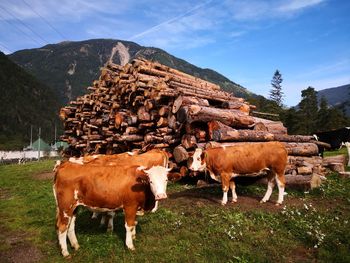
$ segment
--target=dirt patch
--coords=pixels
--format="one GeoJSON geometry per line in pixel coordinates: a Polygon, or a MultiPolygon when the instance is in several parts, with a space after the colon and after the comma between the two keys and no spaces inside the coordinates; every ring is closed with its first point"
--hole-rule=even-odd
{"type": "Polygon", "coordinates": [[[11,231],[4,227],[5,226],[0,225],[0,240],[2,240],[0,247],[0,256],[1,262],[6,263],[28,263],[37,262],[43,258],[42,252],[36,247],[26,240],[27,234],[15,231],[11,231]]]}
{"type": "MultiPolygon", "coordinates": [[[[222,195],[222,191],[220,186],[208,186],[206,187],[189,189],[172,193],[169,194],[168,199],[164,201],[164,205],[168,207],[178,206],[187,207],[219,206],[221,206],[222,195]]],[[[242,194],[238,194],[238,200],[235,204],[231,202],[230,195],[228,202],[225,207],[228,209],[238,209],[241,211],[254,211],[258,210],[270,212],[280,212],[283,208],[285,204],[289,207],[302,207],[305,202],[303,199],[295,197],[286,196],[283,205],[276,206],[277,196],[272,196],[270,200],[262,205],[260,202],[262,196],[255,195],[250,193],[246,193],[242,194]]]]}
{"type": "Polygon", "coordinates": [[[32,177],[35,179],[38,180],[53,180],[55,173],[53,172],[48,172],[44,173],[36,174],[32,177]]]}

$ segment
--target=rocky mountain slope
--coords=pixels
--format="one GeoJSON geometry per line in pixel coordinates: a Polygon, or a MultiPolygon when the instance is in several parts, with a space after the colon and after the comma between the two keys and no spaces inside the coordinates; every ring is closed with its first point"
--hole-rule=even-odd
{"type": "Polygon", "coordinates": [[[99,77],[101,67],[108,61],[123,65],[135,58],[141,57],[158,62],[220,85],[222,89],[229,92],[233,92],[235,96],[247,98],[249,96],[254,95],[246,89],[214,71],[209,69],[203,69],[195,66],[181,59],[175,57],[160,49],[151,47],[144,47],[132,42],[108,39],[93,39],[89,40],[76,42],[64,42],[57,44],[52,44],[36,49],[21,50],[9,55],[9,58],[24,68],[31,73],[41,81],[54,89],[59,95],[60,104],[62,105],[82,94],[86,93],[86,89],[93,81],[99,77]]]}

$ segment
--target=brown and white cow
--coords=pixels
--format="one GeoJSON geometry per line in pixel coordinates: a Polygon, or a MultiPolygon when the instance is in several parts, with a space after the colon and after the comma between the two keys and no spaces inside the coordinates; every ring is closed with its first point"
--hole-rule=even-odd
{"type": "MultiPolygon", "coordinates": [[[[91,165],[95,166],[98,165],[109,166],[132,165],[141,165],[148,168],[159,165],[163,166],[167,168],[169,161],[170,153],[159,149],[153,149],[149,151],[141,154],[139,154],[136,152],[127,152],[119,154],[109,155],[90,155],[82,157],[76,158],[70,158],[69,162],[75,163],[83,165],[91,165]]],[[[113,221],[115,213],[114,211],[110,212],[102,213],[100,225],[104,225],[108,217],[107,227],[107,231],[112,232],[113,230],[113,221]]],[[[157,211],[158,207],[158,201],[156,201],[155,205],[152,210],[152,212],[157,211]]],[[[96,219],[99,213],[95,211],[91,217],[96,219]]],[[[137,213],[142,214],[143,212],[142,210],[137,213]]]]}
{"type": "Polygon", "coordinates": [[[133,240],[136,234],[136,214],[139,208],[147,211],[152,209],[155,201],[167,198],[166,190],[167,182],[167,176],[169,169],[162,166],[154,166],[148,169],[138,166],[96,166],[82,165],[66,162],[59,166],[56,173],[53,188],[57,206],[56,217],[56,227],[61,251],[63,256],[69,256],[67,245],[67,236],[73,248],[78,250],[79,246],[75,232],[75,223],[76,217],[74,211],[79,206],[83,206],[100,211],[114,211],[120,209],[124,210],[125,217],[126,239],[126,245],[129,249],[134,250],[133,240]]]}
{"type": "Polygon", "coordinates": [[[189,164],[189,169],[196,171],[209,171],[211,177],[215,180],[222,182],[223,195],[222,202],[224,206],[227,202],[228,198],[227,194],[230,187],[232,191],[232,202],[237,202],[237,195],[235,189],[235,183],[233,180],[234,177],[246,174],[250,174],[258,173],[262,171],[267,171],[268,185],[265,195],[261,201],[263,203],[269,200],[276,180],[279,191],[277,205],[281,204],[283,200],[285,184],[285,178],[284,174],[287,161],[287,151],[284,145],[278,142],[265,142],[263,143],[259,143],[239,144],[235,146],[212,148],[204,150],[197,148],[194,153],[192,159],[189,164]]]}

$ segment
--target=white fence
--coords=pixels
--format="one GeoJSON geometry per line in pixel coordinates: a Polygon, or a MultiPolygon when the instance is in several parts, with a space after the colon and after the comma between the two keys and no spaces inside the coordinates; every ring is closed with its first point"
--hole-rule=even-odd
{"type": "Polygon", "coordinates": [[[14,162],[16,161],[21,162],[26,160],[30,160],[37,159],[45,157],[56,157],[60,154],[56,151],[40,151],[40,154],[39,151],[0,151],[0,162],[14,162]]]}

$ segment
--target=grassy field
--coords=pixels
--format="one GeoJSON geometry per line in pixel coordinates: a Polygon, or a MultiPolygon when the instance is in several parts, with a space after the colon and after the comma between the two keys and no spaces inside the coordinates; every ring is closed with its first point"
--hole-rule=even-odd
{"type": "MultiPolygon", "coordinates": [[[[76,231],[81,248],[76,252],[72,251],[70,262],[286,262],[350,262],[350,179],[340,179],[334,174],[328,176],[328,180],[318,189],[308,192],[287,190],[288,194],[285,199],[285,204],[277,208],[273,202],[260,205],[259,200],[265,192],[265,188],[257,185],[245,186],[238,186],[238,203],[222,207],[219,202],[222,195],[220,187],[196,188],[192,185],[181,183],[170,183],[169,188],[169,198],[160,204],[160,209],[155,213],[138,217],[137,237],[135,241],[136,251],[131,253],[124,247],[125,234],[123,214],[119,213],[115,221],[114,234],[106,233],[106,229],[99,227],[99,221],[90,219],[91,213],[83,208],[78,211],[76,231]]],[[[52,190],[52,173],[53,161],[44,161],[18,165],[0,166],[0,236],[2,241],[0,245],[0,254],[1,262],[40,262],[67,262],[61,257],[54,226],[55,220],[55,206],[52,190]]],[[[275,190],[271,200],[278,199],[275,190]]]]}

